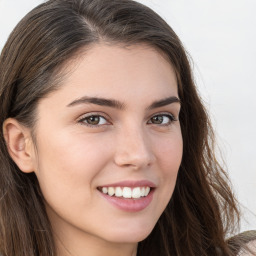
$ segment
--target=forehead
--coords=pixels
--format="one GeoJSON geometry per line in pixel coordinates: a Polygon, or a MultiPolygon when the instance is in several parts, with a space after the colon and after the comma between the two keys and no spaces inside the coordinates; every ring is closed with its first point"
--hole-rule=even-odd
{"type": "Polygon", "coordinates": [[[154,95],[160,98],[177,95],[177,85],[176,76],[172,66],[164,55],[149,45],[144,44],[128,46],[118,45],[97,44],[81,52],[73,59],[66,64],[63,69],[66,74],[62,80],[59,91],[53,93],[61,97],[63,95],[66,101],[74,100],[74,97],[80,97],[84,94],[90,96],[96,97],[100,96],[112,98],[118,97],[121,101],[128,97],[137,98],[141,101],[141,95],[145,100],[147,95],[154,95]]]}

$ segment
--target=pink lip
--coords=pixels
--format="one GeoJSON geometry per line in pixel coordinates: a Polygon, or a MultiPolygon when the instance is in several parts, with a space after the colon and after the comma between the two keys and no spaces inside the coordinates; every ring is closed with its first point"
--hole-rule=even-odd
{"type": "Polygon", "coordinates": [[[116,183],[110,184],[106,184],[99,187],[133,187],[131,188],[136,187],[143,187],[147,186],[153,188],[157,187],[156,186],[154,183],[147,180],[142,180],[138,181],[123,181],[116,183]]]}
{"type": "Polygon", "coordinates": [[[151,187],[151,191],[150,192],[147,197],[142,197],[138,199],[128,199],[120,197],[110,196],[99,191],[100,195],[105,199],[111,204],[121,210],[128,212],[137,212],[141,211],[147,207],[151,202],[152,201],[155,189],[152,189],[156,187],[156,185],[155,184],[151,182],[146,180],[141,180],[143,181],[125,181],[111,184],[107,184],[99,187],[140,187],[147,186],[151,187]]]}

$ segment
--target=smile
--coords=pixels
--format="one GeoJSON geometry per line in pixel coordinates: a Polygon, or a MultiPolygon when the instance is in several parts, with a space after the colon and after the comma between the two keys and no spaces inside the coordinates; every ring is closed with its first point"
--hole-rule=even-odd
{"type": "Polygon", "coordinates": [[[143,210],[149,206],[153,199],[156,189],[156,185],[150,181],[144,180],[139,181],[125,181],[112,184],[107,184],[97,187],[97,189],[105,200],[120,210],[128,212],[138,212],[143,210]]]}
{"type": "Polygon", "coordinates": [[[132,198],[133,199],[137,199],[148,196],[148,195],[150,191],[151,190],[149,186],[141,187],[103,187],[98,189],[103,193],[108,195],[111,196],[119,197],[128,199],[132,198]]]}

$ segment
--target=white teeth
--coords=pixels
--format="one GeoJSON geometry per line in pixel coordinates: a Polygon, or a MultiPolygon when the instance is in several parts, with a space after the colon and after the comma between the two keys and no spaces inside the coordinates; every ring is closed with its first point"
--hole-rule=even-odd
{"type": "Polygon", "coordinates": [[[133,188],[129,187],[122,187],[124,188],[118,187],[102,187],[101,191],[105,194],[108,194],[109,196],[113,196],[127,198],[140,199],[138,198],[144,197],[148,195],[150,191],[150,187],[137,187],[133,188]]]}
{"type": "Polygon", "coordinates": [[[149,194],[150,190],[150,188],[148,187],[146,187],[145,192],[145,196],[147,196],[149,194]]]}
{"type": "Polygon", "coordinates": [[[105,195],[106,194],[108,193],[108,188],[104,187],[103,186],[102,191],[105,195]]]}
{"type": "Polygon", "coordinates": [[[122,197],[123,193],[121,188],[119,187],[118,186],[115,190],[115,196],[118,197],[122,197]]]}
{"type": "Polygon", "coordinates": [[[132,198],[140,198],[141,196],[141,191],[139,187],[137,187],[133,189],[132,192],[132,198]]]}
{"type": "Polygon", "coordinates": [[[141,196],[145,196],[145,188],[144,186],[141,190],[141,196]]]}
{"type": "Polygon", "coordinates": [[[113,196],[115,193],[115,191],[113,187],[109,187],[108,190],[108,195],[113,196]]]}
{"type": "Polygon", "coordinates": [[[131,198],[132,196],[132,189],[128,187],[124,187],[123,190],[123,197],[126,198],[131,198]]]}

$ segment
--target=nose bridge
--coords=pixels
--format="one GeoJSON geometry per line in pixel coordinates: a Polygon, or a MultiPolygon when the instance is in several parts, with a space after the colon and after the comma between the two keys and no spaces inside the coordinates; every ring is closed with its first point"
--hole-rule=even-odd
{"type": "Polygon", "coordinates": [[[116,164],[120,166],[131,166],[137,169],[145,167],[151,164],[153,160],[153,153],[150,145],[150,141],[145,130],[143,126],[138,125],[130,125],[125,128],[120,129],[116,139],[117,139],[117,145],[115,159],[116,164]]]}

